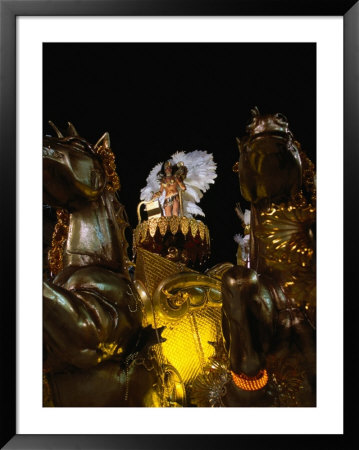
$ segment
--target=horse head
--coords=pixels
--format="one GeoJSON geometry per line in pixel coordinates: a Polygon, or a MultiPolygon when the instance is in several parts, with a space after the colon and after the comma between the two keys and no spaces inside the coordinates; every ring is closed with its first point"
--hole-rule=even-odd
{"type": "Polygon", "coordinates": [[[246,200],[257,204],[265,199],[276,201],[295,194],[301,185],[302,171],[301,160],[297,144],[293,139],[286,117],[282,113],[261,115],[256,106],[252,111],[252,119],[246,128],[247,134],[241,139],[237,139],[240,155],[238,168],[241,193],[246,200]]]}
{"type": "Polygon", "coordinates": [[[99,149],[103,147],[109,148],[109,135],[107,133],[93,146],[83,138],[79,136],[73,125],[69,123],[68,129],[65,136],[51,123],[57,132],[57,137],[45,136],[43,143],[43,164],[44,198],[45,202],[55,207],[65,208],[69,210],[75,209],[84,202],[97,200],[102,193],[108,181],[103,163],[99,155],[99,149]]]}
{"type": "Polygon", "coordinates": [[[56,274],[67,266],[84,266],[95,264],[126,273],[127,249],[128,245],[124,231],[128,224],[124,209],[115,195],[120,186],[114,162],[114,156],[110,147],[110,140],[107,132],[93,145],[80,136],[72,124],[68,122],[68,128],[65,134],[61,133],[55,125],[50,122],[56,133],[56,137],[46,136],[43,142],[43,166],[44,202],[58,209],[58,223],[53,236],[53,244],[50,253],[50,265],[52,273],[56,274]]]}

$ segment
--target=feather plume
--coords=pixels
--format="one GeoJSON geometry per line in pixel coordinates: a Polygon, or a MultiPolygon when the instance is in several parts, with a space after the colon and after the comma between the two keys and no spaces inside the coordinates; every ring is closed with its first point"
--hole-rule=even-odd
{"type": "Polygon", "coordinates": [[[234,237],[235,242],[237,243],[241,251],[240,254],[241,254],[241,258],[244,262],[248,259],[250,251],[250,236],[249,234],[244,236],[244,237],[240,234],[236,234],[234,237]]]}
{"type": "Polygon", "coordinates": [[[141,189],[141,192],[140,197],[141,201],[150,201],[152,197],[153,194],[158,191],[160,186],[159,185],[158,176],[157,178],[158,173],[161,169],[162,165],[162,162],[160,162],[152,169],[146,180],[147,183],[145,187],[141,189]]]}
{"type": "Polygon", "coordinates": [[[244,223],[246,226],[250,225],[251,218],[251,214],[250,210],[246,209],[244,215],[244,223]]]}

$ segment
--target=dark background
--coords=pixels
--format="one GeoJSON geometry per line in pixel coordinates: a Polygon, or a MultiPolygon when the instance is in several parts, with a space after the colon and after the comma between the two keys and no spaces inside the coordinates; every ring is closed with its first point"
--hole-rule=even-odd
{"type": "MultiPolygon", "coordinates": [[[[43,106],[44,134],[54,134],[47,122],[51,120],[62,130],[68,121],[72,122],[81,136],[94,144],[105,131],[109,131],[121,184],[120,199],[125,206],[132,228],[137,226],[136,210],[141,188],[145,186],[147,176],[154,165],[167,159],[178,150],[191,151],[199,149],[213,154],[218,174],[215,184],[205,193],[200,205],[207,217],[202,219],[210,229],[212,254],[207,266],[226,261],[235,262],[237,246],[233,239],[234,234],[243,231],[234,210],[235,203],[240,201],[243,208],[248,206],[241,197],[237,175],[232,172],[232,167],[239,157],[235,137],[243,135],[253,107],[257,105],[262,113],[283,113],[288,119],[292,132],[310,158],[315,162],[316,144],[316,45],[308,43],[273,44],[209,43],[162,43],[58,44],[43,45],[43,106]]],[[[45,218],[54,214],[45,209],[45,218]]]]}

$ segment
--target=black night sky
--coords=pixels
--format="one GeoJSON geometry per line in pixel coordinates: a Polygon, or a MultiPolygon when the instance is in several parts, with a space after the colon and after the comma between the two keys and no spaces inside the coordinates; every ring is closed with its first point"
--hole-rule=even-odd
{"type": "Polygon", "coordinates": [[[292,132],[310,158],[315,162],[316,144],[316,45],[311,43],[299,44],[181,43],[149,43],[139,44],[123,43],[95,44],[89,43],[61,44],[43,44],[43,112],[44,134],[54,134],[47,123],[50,119],[62,130],[68,121],[72,122],[81,136],[94,144],[105,131],[109,132],[122,187],[120,194],[121,202],[125,205],[132,228],[137,226],[136,210],[141,190],[150,171],[155,164],[168,158],[178,150],[191,151],[198,149],[213,153],[218,175],[216,182],[204,196],[200,204],[206,215],[203,220],[209,227],[212,239],[212,255],[208,265],[226,261],[235,262],[237,244],[233,240],[233,235],[243,230],[233,209],[237,201],[246,206],[241,197],[237,175],[232,172],[232,166],[239,157],[235,137],[244,135],[251,108],[257,106],[262,113],[283,113],[288,119],[292,132]]]}

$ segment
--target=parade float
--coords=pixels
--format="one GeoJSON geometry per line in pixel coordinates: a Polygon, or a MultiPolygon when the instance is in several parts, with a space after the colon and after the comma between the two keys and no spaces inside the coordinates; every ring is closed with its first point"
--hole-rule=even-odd
{"type": "Polygon", "coordinates": [[[316,275],[315,240],[316,190],[314,166],[290,131],[287,119],[281,114],[261,114],[255,107],[244,137],[238,139],[239,157],[232,170],[239,174],[238,199],[250,203],[250,210],[242,211],[240,204],[235,207],[243,228],[236,238],[238,244],[237,265],[222,260],[212,267],[206,267],[210,249],[210,225],[198,203],[216,179],[214,156],[202,150],[176,152],[152,169],[140,194],[138,205],[125,205],[137,209],[138,223],[132,231],[132,243],[124,232],[130,228],[125,209],[120,200],[120,185],[108,132],[93,145],[80,136],[72,124],[63,132],[52,123],[55,136],[45,136],[43,147],[44,202],[56,210],[57,220],[52,237],[48,260],[49,269],[44,281],[44,406],[132,406],[167,407],[316,406],[316,275]]]}

